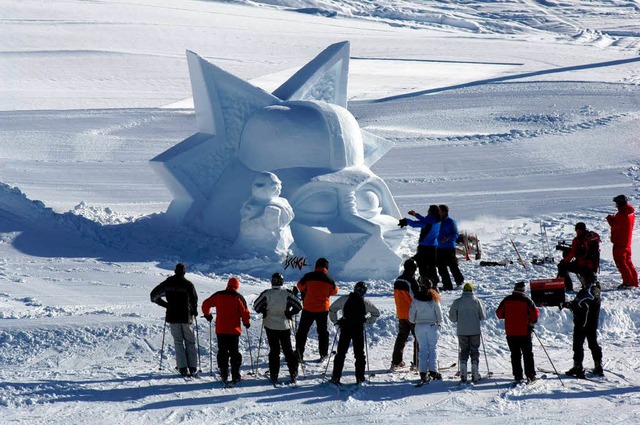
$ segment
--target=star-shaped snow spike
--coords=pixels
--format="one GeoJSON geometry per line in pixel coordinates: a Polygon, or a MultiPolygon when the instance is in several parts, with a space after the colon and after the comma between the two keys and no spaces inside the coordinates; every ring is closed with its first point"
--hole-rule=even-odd
{"type": "MultiPolygon", "coordinates": [[[[215,186],[224,171],[236,157],[244,126],[248,118],[259,109],[289,101],[305,100],[332,103],[346,108],[349,55],[349,41],[331,45],[296,73],[272,94],[266,92],[208,62],[193,52],[186,51],[192,87],[198,132],[180,143],[152,159],[150,163],[162,178],[174,197],[166,214],[180,221],[188,221],[194,218],[215,194],[215,186]]],[[[365,165],[371,166],[391,149],[393,143],[362,130],[364,147],[365,165]]]]}

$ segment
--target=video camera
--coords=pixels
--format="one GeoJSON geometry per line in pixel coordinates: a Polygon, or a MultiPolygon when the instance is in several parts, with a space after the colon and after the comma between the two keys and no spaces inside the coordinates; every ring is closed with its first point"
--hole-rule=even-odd
{"type": "Polygon", "coordinates": [[[555,249],[563,252],[563,254],[565,254],[571,250],[571,244],[570,244],[563,240],[560,241],[559,240],[555,248],[555,249]]]}

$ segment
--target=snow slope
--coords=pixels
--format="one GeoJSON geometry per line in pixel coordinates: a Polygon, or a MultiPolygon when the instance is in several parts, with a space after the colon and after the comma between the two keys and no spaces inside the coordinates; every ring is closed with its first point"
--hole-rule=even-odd
{"type": "MultiPolygon", "coordinates": [[[[533,255],[552,254],[556,240],[572,238],[574,222],[583,221],[603,236],[600,280],[606,289],[619,284],[604,216],[614,211],[611,197],[624,192],[638,208],[640,177],[640,80],[638,46],[638,2],[464,1],[415,2],[293,1],[264,2],[154,1],[4,1],[0,7],[0,365],[0,412],[5,423],[345,423],[412,423],[427,417],[454,423],[636,423],[640,420],[638,367],[640,314],[636,292],[605,291],[600,330],[607,378],[599,383],[553,378],[530,390],[510,390],[509,354],[495,309],[516,280],[554,276],[555,267],[530,265],[533,255]],[[209,324],[198,323],[203,379],[186,383],[172,371],[173,349],[167,335],[163,368],[159,371],[163,310],[149,302],[148,293],[183,260],[202,300],[224,286],[229,276],[238,275],[249,303],[268,285],[267,277],[254,273],[261,259],[237,260],[227,254],[227,244],[172,227],[163,217],[171,197],[148,165],[148,160],[193,133],[195,123],[184,50],[189,49],[233,73],[271,90],[325,47],[340,40],[352,41],[349,108],[364,129],[394,141],[397,146],[373,168],[388,184],[401,210],[425,210],[430,203],[447,203],[462,229],[479,233],[486,260],[513,260],[505,267],[481,267],[477,261],[461,262],[462,271],[488,307],[481,372],[493,371],[494,377],[472,388],[457,387],[454,368],[444,372],[445,380],[416,390],[408,381],[414,377],[387,373],[396,329],[391,281],[371,281],[369,297],[384,313],[368,333],[371,385],[349,395],[319,384],[323,366],[311,363],[299,389],[274,389],[263,380],[249,378],[239,387],[223,391],[209,374],[209,324]],[[528,264],[518,265],[511,238],[528,264]]],[[[566,310],[544,309],[536,331],[558,370],[571,367],[571,316],[566,310]]],[[[440,365],[456,362],[457,345],[453,324],[445,322],[441,333],[440,365]]],[[[255,315],[250,337],[243,336],[244,373],[249,372],[249,339],[254,360],[258,353],[259,317],[255,315]]],[[[401,248],[402,257],[411,256],[418,233],[410,231],[401,248]]],[[[547,370],[551,366],[539,342],[534,340],[536,363],[547,370]]],[[[283,270],[288,286],[307,270],[283,270]]],[[[353,364],[348,355],[343,379],[353,381],[353,364]]],[[[640,243],[636,233],[633,261],[640,263],[640,243]]],[[[317,354],[316,335],[312,330],[308,352],[317,354]]],[[[266,352],[262,343],[259,368],[266,371],[266,352]]],[[[457,294],[444,293],[445,312],[457,294]]],[[[348,293],[354,282],[338,282],[342,293],[348,293]]]]}

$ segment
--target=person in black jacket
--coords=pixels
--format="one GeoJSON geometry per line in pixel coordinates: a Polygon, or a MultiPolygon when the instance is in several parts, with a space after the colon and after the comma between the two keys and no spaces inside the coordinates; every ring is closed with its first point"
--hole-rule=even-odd
{"type": "Polygon", "coordinates": [[[587,281],[585,282],[573,301],[564,303],[563,307],[571,309],[574,316],[573,348],[574,354],[573,358],[574,364],[572,368],[565,373],[568,375],[583,378],[585,377],[585,372],[582,364],[584,356],[583,344],[586,338],[594,361],[594,368],[591,372],[600,376],[604,376],[602,365],[602,351],[597,340],[597,330],[599,322],[599,318],[601,299],[601,292],[596,283],[587,281]]]}
{"type": "Polygon", "coordinates": [[[335,358],[331,382],[336,385],[341,385],[340,381],[346,354],[352,341],[355,360],[355,367],[356,383],[361,385],[365,380],[366,357],[365,352],[365,324],[374,324],[381,312],[369,301],[363,298],[368,288],[366,282],[361,281],[355,284],[352,294],[342,296],[331,305],[329,312],[329,317],[333,324],[340,327],[340,334],[337,351],[335,358]],[[337,314],[341,310],[343,316],[338,320],[337,314]]]}
{"type": "Polygon", "coordinates": [[[196,339],[193,327],[193,317],[197,315],[198,298],[194,285],[185,278],[186,268],[184,264],[180,263],[175,266],[175,274],[168,278],[153,289],[150,295],[151,301],[165,308],[166,312],[165,321],[170,324],[170,330],[174,340],[177,368],[180,374],[184,376],[194,375],[197,371],[197,360],[196,339]]]}

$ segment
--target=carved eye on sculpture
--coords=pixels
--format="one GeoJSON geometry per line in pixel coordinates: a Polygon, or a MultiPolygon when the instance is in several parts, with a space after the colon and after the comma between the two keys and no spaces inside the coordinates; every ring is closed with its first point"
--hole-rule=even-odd
{"type": "Polygon", "coordinates": [[[338,215],[338,195],[336,191],[332,190],[322,190],[311,194],[301,199],[294,207],[294,211],[296,216],[296,220],[309,225],[317,225],[324,224],[338,215]]]}
{"type": "Polygon", "coordinates": [[[382,210],[380,206],[380,197],[377,191],[369,187],[364,187],[358,190],[357,190],[355,195],[358,214],[362,217],[367,218],[372,218],[380,214],[382,210]]]}

